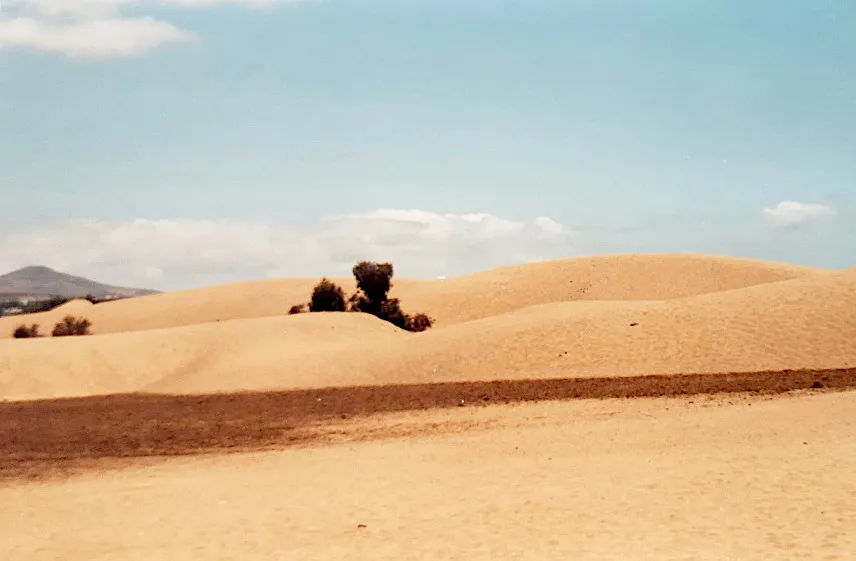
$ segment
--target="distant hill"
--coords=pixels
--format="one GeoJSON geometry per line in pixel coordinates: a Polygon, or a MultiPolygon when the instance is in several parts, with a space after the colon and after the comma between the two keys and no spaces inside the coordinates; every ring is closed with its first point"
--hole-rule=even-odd
{"type": "Polygon", "coordinates": [[[108,285],[68,274],[55,271],[47,267],[39,266],[29,266],[7,274],[0,276],[0,299],[5,300],[27,297],[45,297],[82,298],[89,295],[100,298],[111,296],[118,297],[127,297],[140,296],[159,293],[158,291],[143,289],[120,287],[108,285]]]}

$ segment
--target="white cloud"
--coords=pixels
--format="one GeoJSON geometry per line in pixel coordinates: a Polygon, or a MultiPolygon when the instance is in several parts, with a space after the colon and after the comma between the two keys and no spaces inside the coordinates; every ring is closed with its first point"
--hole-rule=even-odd
{"type": "Polygon", "coordinates": [[[259,7],[298,2],[303,0],[5,0],[4,9],[10,18],[0,18],[0,50],[9,48],[28,49],[63,55],[76,60],[99,60],[140,55],[165,45],[187,42],[196,38],[195,34],[151,17],[126,17],[122,15],[122,7],[134,6],[139,9],[153,4],[170,5],[187,8],[202,8],[228,4],[259,7]]]}
{"type": "Polygon", "coordinates": [[[442,214],[419,210],[380,209],[376,211],[325,218],[312,229],[296,230],[283,225],[252,221],[204,220],[139,220],[123,223],[75,221],[13,234],[0,239],[0,273],[35,263],[113,283],[171,289],[269,277],[347,275],[355,262],[362,259],[390,261],[395,264],[398,277],[433,278],[455,275],[509,264],[533,261],[543,256],[560,257],[569,255],[571,236],[565,228],[544,216],[530,222],[515,221],[487,214],[442,214]]]}
{"type": "Polygon", "coordinates": [[[158,267],[149,266],[144,268],[144,276],[148,279],[154,281],[158,281],[163,278],[164,273],[162,269],[158,267]]]}
{"type": "Polygon", "coordinates": [[[70,15],[87,15],[109,13],[114,13],[123,6],[137,6],[152,5],[194,7],[210,7],[224,5],[269,6],[304,2],[309,0],[4,0],[4,9],[15,12],[28,13],[37,13],[47,16],[70,15]]]}
{"type": "Polygon", "coordinates": [[[826,205],[793,201],[782,201],[775,207],[763,209],[764,215],[779,225],[787,227],[792,227],[817,220],[834,216],[837,214],[835,208],[826,205]]]}
{"type": "Polygon", "coordinates": [[[133,3],[126,0],[5,0],[4,8],[7,12],[18,15],[49,18],[69,16],[77,18],[90,18],[116,15],[119,7],[133,3]]]}
{"type": "Polygon", "coordinates": [[[73,59],[97,60],[138,55],[165,44],[190,41],[193,35],[170,24],[147,17],[141,18],[118,18],[100,19],[71,24],[53,23],[31,18],[17,18],[6,21],[0,21],[0,48],[5,47],[28,48],[46,52],[63,54],[73,59]]]}
{"type": "Polygon", "coordinates": [[[542,237],[551,237],[564,235],[566,232],[564,226],[548,217],[540,216],[535,219],[536,225],[542,229],[542,237]]]}
{"type": "Polygon", "coordinates": [[[314,0],[160,0],[160,3],[171,5],[191,7],[209,7],[223,5],[242,5],[254,7],[271,6],[282,4],[293,4],[306,2],[314,0]]]}

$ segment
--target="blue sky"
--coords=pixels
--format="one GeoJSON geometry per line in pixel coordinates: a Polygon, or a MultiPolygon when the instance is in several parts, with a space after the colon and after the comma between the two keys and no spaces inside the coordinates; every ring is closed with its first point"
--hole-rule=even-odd
{"type": "Polygon", "coordinates": [[[847,1],[565,1],[157,0],[4,0],[0,21],[0,192],[6,212],[0,217],[0,268],[39,263],[109,281],[170,289],[263,277],[346,273],[357,258],[392,259],[400,276],[430,278],[520,262],[586,254],[678,251],[725,254],[837,268],[856,266],[856,5],[847,1]]]}

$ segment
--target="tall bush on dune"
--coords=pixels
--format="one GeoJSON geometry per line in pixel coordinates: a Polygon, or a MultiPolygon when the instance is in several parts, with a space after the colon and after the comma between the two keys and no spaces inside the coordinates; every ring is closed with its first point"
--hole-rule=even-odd
{"type": "MultiPolygon", "coordinates": [[[[370,314],[393,324],[402,329],[414,332],[424,331],[433,326],[434,319],[423,313],[411,316],[402,311],[399,299],[389,298],[394,272],[392,264],[363,261],[355,265],[352,270],[357,283],[357,291],[346,301],[342,288],[324,277],[315,287],[308,308],[309,312],[330,311],[346,311],[370,314]]],[[[289,310],[289,314],[297,314],[306,311],[306,305],[295,305],[289,310]]]]}
{"type": "Polygon", "coordinates": [[[353,267],[352,271],[357,282],[358,291],[351,297],[351,306],[352,310],[379,316],[384,303],[388,301],[388,293],[392,287],[391,279],[394,273],[393,266],[388,263],[361,262],[353,267]]]}
{"type": "Polygon", "coordinates": [[[388,294],[392,287],[392,278],[394,274],[393,264],[363,261],[354,266],[352,271],[357,282],[358,291],[350,298],[350,309],[357,312],[368,313],[393,324],[402,329],[415,332],[428,330],[435,321],[423,312],[414,316],[407,315],[401,308],[399,298],[389,298],[388,294]]]}

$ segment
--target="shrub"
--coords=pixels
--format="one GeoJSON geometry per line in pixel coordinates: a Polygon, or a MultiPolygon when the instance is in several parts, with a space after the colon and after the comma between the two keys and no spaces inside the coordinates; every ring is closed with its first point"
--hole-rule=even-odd
{"type": "Polygon", "coordinates": [[[76,336],[89,335],[90,333],[91,322],[87,319],[83,318],[76,318],[72,316],[66,316],[61,322],[57,323],[51,335],[55,337],[70,336],[76,336]]]}
{"type": "MultiPolygon", "coordinates": [[[[411,317],[403,311],[398,298],[389,298],[388,294],[392,287],[392,279],[394,272],[392,264],[363,261],[354,266],[352,270],[357,283],[357,291],[346,301],[343,289],[325,277],[314,288],[308,308],[308,312],[335,312],[346,311],[367,313],[389,322],[402,329],[414,332],[421,332],[431,328],[435,320],[422,312],[411,317]]],[[[290,308],[289,315],[299,314],[307,311],[307,305],[295,305],[290,308]]]]}
{"type": "Polygon", "coordinates": [[[380,319],[387,321],[402,329],[407,329],[408,321],[408,316],[401,309],[399,300],[394,298],[381,302],[379,312],[374,315],[380,319]]]}
{"type": "Polygon", "coordinates": [[[38,324],[33,324],[29,326],[23,325],[16,328],[12,336],[17,339],[30,338],[37,338],[41,337],[38,324]]]}
{"type": "Polygon", "coordinates": [[[394,274],[394,269],[391,263],[377,263],[364,261],[357,264],[353,269],[353,273],[356,279],[358,290],[349,300],[350,310],[374,315],[380,319],[387,321],[402,329],[417,332],[425,331],[433,325],[434,320],[425,314],[418,314],[411,317],[401,309],[399,298],[389,298],[388,294],[392,287],[391,280],[394,274]]]}
{"type": "Polygon", "coordinates": [[[323,277],[322,280],[314,287],[309,306],[309,312],[342,312],[347,310],[345,295],[342,288],[334,283],[323,277]]]}
{"type": "MultiPolygon", "coordinates": [[[[359,263],[353,267],[352,271],[357,282],[358,291],[362,292],[362,302],[363,306],[379,310],[381,303],[387,300],[387,295],[392,287],[391,279],[394,274],[393,266],[389,263],[378,264],[378,263],[364,261],[359,263]]],[[[369,313],[373,313],[371,311],[364,309],[359,310],[369,313]]]]}
{"type": "Polygon", "coordinates": [[[424,313],[420,313],[408,318],[406,330],[414,332],[422,332],[432,327],[435,320],[424,313]]]}

